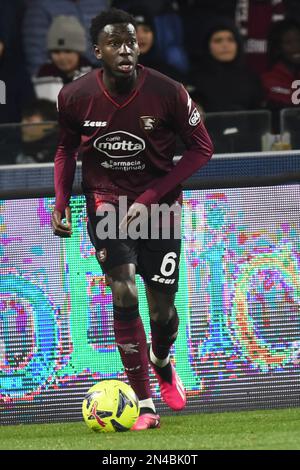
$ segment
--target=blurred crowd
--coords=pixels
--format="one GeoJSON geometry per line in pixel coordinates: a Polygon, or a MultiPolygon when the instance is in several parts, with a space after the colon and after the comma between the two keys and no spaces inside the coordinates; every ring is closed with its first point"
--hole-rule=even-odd
{"type": "Polygon", "coordinates": [[[52,148],[55,144],[56,98],[62,86],[101,65],[95,58],[89,36],[90,20],[104,9],[112,6],[129,11],[136,19],[141,64],[154,68],[184,84],[203,113],[267,109],[272,112],[274,133],[278,132],[280,109],[299,106],[292,98],[294,82],[300,79],[300,0],[84,0],[0,0],[0,79],[6,84],[6,104],[0,104],[0,124],[23,123],[25,127],[20,135],[23,150],[16,155],[15,163],[23,163],[54,160],[52,148]],[[38,153],[34,150],[36,143],[51,142],[51,151],[38,153]],[[38,133],[32,124],[41,123],[38,133]]]}

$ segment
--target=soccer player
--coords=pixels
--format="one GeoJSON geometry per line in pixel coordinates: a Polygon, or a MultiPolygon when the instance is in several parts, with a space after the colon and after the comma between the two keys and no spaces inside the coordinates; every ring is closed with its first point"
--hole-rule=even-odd
{"type": "Polygon", "coordinates": [[[154,70],[138,65],[139,48],[137,43],[134,17],[120,10],[112,9],[102,13],[93,19],[90,30],[96,57],[102,61],[102,67],[63,87],[58,98],[58,105],[61,135],[55,158],[55,180],[56,202],[52,217],[53,234],[63,237],[70,237],[72,232],[69,202],[79,146],[82,156],[83,189],[86,197],[89,235],[96,250],[96,256],[112,291],[115,338],[128,379],[140,401],[140,415],[132,430],[140,430],[160,427],[160,420],[151,397],[148,368],[149,362],[159,382],[162,398],[168,406],[175,410],[181,410],[186,404],[186,394],[182,383],[170,359],[169,351],[177,336],[179,319],[174,304],[178,283],[180,248],[180,238],[174,236],[173,230],[169,239],[159,238],[137,239],[120,237],[146,211],[146,220],[152,205],[165,203],[169,206],[181,202],[181,183],[210,160],[213,150],[212,143],[202,122],[197,108],[182,85],[154,70]],[[118,202],[121,196],[126,196],[128,201],[127,214],[123,217],[119,213],[117,225],[121,227],[117,237],[99,237],[98,225],[106,213],[101,210],[108,203],[118,210],[118,202]],[[137,272],[143,277],[149,306],[151,333],[151,344],[148,349],[143,324],[139,315],[137,290],[135,276],[137,272]],[[176,167],[173,160],[177,135],[181,137],[187,148],[176,167]]]}

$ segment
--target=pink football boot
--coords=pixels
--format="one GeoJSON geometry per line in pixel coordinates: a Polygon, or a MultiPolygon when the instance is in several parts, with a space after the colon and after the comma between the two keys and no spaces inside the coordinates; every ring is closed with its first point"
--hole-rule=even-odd
{"type": "Polygon", "coordinates": [[[144,430],[152,428],[159,428],[160,426],[160,419],[159,415],[152,413],[146,413],[141,415],[140,415],[135,423],[131,429],[131,431],[137,431],[144,430]]]}
{"type": "Polygon", "coordinates": [[[178,411],[184,408],[186,404],[186,395],[185,391],[184,386],[180,378],[171,362],[166,366],[162,368],[155,366],[150,360],[150,364],[152,368],[160,386],[161,396],[164,402],[173,410],[178,411]],[[160,374],[160,369],[165,369],[165,367],[171,367],[171,380],[169,381],[165,380],[160,374]]]}

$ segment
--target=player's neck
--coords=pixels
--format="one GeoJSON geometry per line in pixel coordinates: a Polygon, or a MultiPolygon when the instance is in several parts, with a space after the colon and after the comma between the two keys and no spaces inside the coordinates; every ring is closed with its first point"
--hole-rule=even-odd
{"type": "Polygon", "coordinates": [[[104,68],[103,73],[103,83],[108,92],[113,95],[122,95],[130,93],[134,89],[136,85],[137,79],[137,71],[135,71],[133,75],[127,78],[127,77],[118,78],[110,74],[104,68]]]}

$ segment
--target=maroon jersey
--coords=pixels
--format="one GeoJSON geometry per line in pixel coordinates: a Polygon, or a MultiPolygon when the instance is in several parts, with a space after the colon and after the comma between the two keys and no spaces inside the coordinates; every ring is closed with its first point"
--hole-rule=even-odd
{"type": "Polygon", "coordinates": [[[159,202],[175,202],[181,191],[181,183],[209,160],[212,154],[212,144],[195,105],[182,85],[154,70],[138,66],[138,76],[135,89],[127,96],[111,96],[105,88],[102,78],[102,70],[98,69],[63,87],[58,98],[59,119],[61,126],[61,135],[55,159],[56,208],[61,211],[65,209],[70,197],[76,162],[76,157],[79,146],[82,156],[82,166],[83,188],[87,198],[89,209],[94,211],[101,202],[117,203],[119,196],[126,195],[130,203],[136,201],[148,205],[159,202]],[[174,167],[173,160],[177,135],[181,136],[187,148],[180,162],[174,167]]]}

